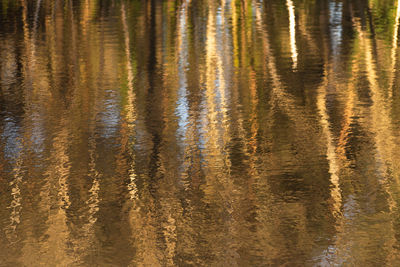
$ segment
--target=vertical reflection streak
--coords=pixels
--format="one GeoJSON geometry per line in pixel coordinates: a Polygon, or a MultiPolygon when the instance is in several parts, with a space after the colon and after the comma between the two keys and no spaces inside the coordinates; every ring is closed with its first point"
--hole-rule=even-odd
{"type": "Polygon", "coordinates": [[[189,121],[188,122],[189,114],[189,109],[187,97],[187,79],[186,75],[188,64],[188,45],[186,29],[187,19],[187,9],[190,1],[186,0],[180,8],[178,20],[178,67],[179,83],[178,98],[176,112],[179,117],[178,123],[180,135],[183,137],[185,136],[189,121]]]}
{"type": "Polygon", "coordinates": [[[397,1],[396,14],[395,21],[392,44],[391,55],[391,67],[390,71],[392,76],[390,82],[389,90],[388,92],[389,98],[391,101],[393,93],[393,88],[395,76],[395,66],[397,59],[398,38],[399,27],[400,19],[400,0],[397,1]]]}
{"type": "MultiPolygon", "coordinates": [[[[178,56],[178,97],[176,105],[176,112],[178,116],[178,130],[179,136],[185,145],[184,154],[185,160],[182,167],[181,175],[182,181],[187,181],[189,174],[192,162],[187,160],[192,156],[190,154],[192,149],[191,144],[196,142],[191,138],[195,138],[195,129],[196,125],[190,113],[189,107],[187,87],[187,67],[189,66],[188,57],[188,49],[189,51],[187,27],[189,17],[187,13],[191,0],[187,0],[180,6],[178,20],[178,31],[177,35],[178,41],[178,50],[177,48],[178,56]]],[[[185,183],[184,186],[187,191],[189,185],[185,183]]]]}
{"type": "MultiPolygon", "coordinates": [[[[100,112],[97,104],[100,97],[97,89],[93,82],[97,73],[91,69],[92,65],[100,65],[100,72],[97,76],[102,77],[102,72],[103,62],[96,56],[97,62],[93,62],[93,55],[89,49],[91,48],[94,50],[98,48],[96,44],[93,40],[98,36],[94,37],[89,29],[92,25],[89,16],[91,9],[89,0],[82,1],[82,13],[80,17],[81,28],[79,33],[85,41],[82,47],[81,53],[76,53],[73,50],[73,55],[79,56],[76,60],[75,68],[77,68],[76,72],[80,73],[79,77],[79,82],[73,83],[76,91],[84,94],[74,98],[73,106],[75,110],[79,112],[77,121],[82,119],[87,119],[89,123],[85,129],[88,135],[87,144],[87,148],[88,157],[87,168],[82,176],[88,178],[88,184],[89,188],[85,187],[83,194],[85,197],[82,202],[85,212],[80,214],[80,219],[82,219],[82,223],[79,228],[79,238],[71,235],[71,239],[74,243],[75,257],[72,265],[81,265],[91,259],[93,251],[93,246],[96,240],[95,225],[98,219],[99,204],[101,200],[100,195],[100,182],[103,174],[98,171],[96,163],[97,159],[97,147],[96,138],[98,137],[96,133],[96,124],[97,118],[100,112]]],[[[74,35],[75,24],[73,18],[73,1],[70,0],[69,5],[71,9],[71,26],[72,32],[74,35]]],[[[72,38],[72,44],[75,48],[74,41],[72,38]]],[[[99,57],[104,56],[100,53],[99,57]]],[[[78,76],[75,80],[78,81],[78,76]]]]}
{"type": "Polygon", "coordinates": [[[82,10],[83,8],[82,13],[81,20],[82,34],[83,36],[87,36],[88,27],[88,23],[90,19],[90,1],[92,0],[86,0],[82,1],[82,6],[83,4],[82,10]]]}
{"type": "MultiPolygon", "coordinates": [[[[312,51],[318,51],[319,48],[317,43],[315,39],[308,31],[307,26],[307,22],[308,14],[303,14],[299,12],[298,16],[298,20],[297,29],[299,30],[300,34],[306,38],[307,42],[307,43],[312,51]]],[[[305,7],[301,7],[304,9],[305,9],[305,7]]]]}
{"type": "MultiPolygon", "coordinates": [[[[218,71],[220,66],[218,61],[216,36],[217,34],[216,23],[216,18],[213,13],[214,4],[211,4],[208,13],[206,38],[207,36],[206,45],[206,71],[205,75],[206,83],[205,93],[206,101],[206,112],[205,125],[204,125],[209,133],[207,142],[209,146],[210,150],[208,154],[213,156],[218,161],[222,159],[220,153],[222,148],[220,142],[220,129],[218,129],[220,118],[218,118],[218,102],[217,94],[220,93],[220,84],[218,71]]],[[[217,165],[217,162],[213,163],[217,165]]]]}
{"type": "MultiPolygon", "coordinates": [[[[12,169],[13,179],[9,183],[11,194],[11,200],[10,204],[7,208],[11,209],[9,220],[9,225],[4,229],[9,242],[13,243],[17,241],[17,237],[16,230],[21,221],[22,204],[21,185],[23,179],[22,170],[23,159],[22,158],[22,152],[18,151],[14,161],[14,168],[12,169]]],[[[23,26],[24,42],[27,56],[29,53],[29,48],[28,44],[30,44],[29,35],[29,31],[27,21],[27,5],[25,1],[21,0],[23,10],[22,12],[23,26]]],[[[25,61],[24,72],[25,79],[31,79],[29,68],[29,60],[25,61]]],[[[25,139],[20,140],[17,136],[13,141],[18,148],[18,150],[22,150],[22,144],[19,142],[25,139]]]]}
{"type": "MultiPolygon", "coordinates": [[[[365,56],[367,76],[371,92],[371,96],[373,103],[371,107],[372,115],[372,125],[376,140],[377,157],[376,160],[380,170],[380,175],[383,180],[386,172],[385,167],[385,160],[391,160],[390,149],[394,147],[392,143],[392,136],[390,132],[390,116],[387,110],[387,104],[381,91],[378,82],[378,76],[375,67],[376,62],[373,58],[372,51],[372,47],[370,38],[366,37],[366,32],[362,28],[359,21],[353,18],[353,23],[359,35],[359,37],[362,43],[365,56]]],[[[385,181],[380,180],[381,183],[385,181]]]]}
{"type": "MultiPolygon", "coordinates": [[[[79,78],[79,56],[77,52],[77,36],[75,21],[74,17],[73,0],[68,0],[70,14],[71,32],[71,45],[72,47],[71,60],[74,64],[71,65],[72,71],[71,70],[72,75],[74,88],[77,88],[79,84],[78,80],[79,78]]],[[[76,98],[72,99],[76,101],[76,98]]]]}
{"type": "MultiPolygon", "coordinates": [[[[20,132],[21,129],[18,124],[13,118],[6,116],[8,119],[3,118],[4,119],[0,134],[0,139],[4,147],[4,155],[7,159],[12,167],[10,171],[10,179],[6,176],[0,178],[0,182],[3,178],[7,183],[7,192],[11,197],[10,202],[6,204],[6,207],[9,212],[3,231],[4,230],[6,240],[10,246],[18,242],[20,238],[18,235],[17,229],[21,222],[22,208],[23,210],[22,204],[23,198],[21,193],[24,177],[24,148],[25,138],[20,132]]],[[[4,42],[1,40],[0,46],[2,46],[0,55],[1,59],[0,70],[0,97],[3,98],[3,90],[8,87],[9,80],[11,77],[16,75],[16,69],[11,70],[11,66],[17,64],[18,58],[12,59],[16,55],[16,51],[12,42],[4,42]],[[12,64],[11,62],[15,60],[12,64]]],[[[26,7],[24,4],[23,9],[24,40],[25,40],[25,36],[29,34],[26,22],[26,7]]],[[[1,116],[4,116],[2,108],[1,116]]]]}
{"type": "Polygon", "coordinates": [[[24,67],[24,79],[31,88],[33,84],[32,78],[31,67],[30,63],[32,62],[30,55],[32,53],[33,55],[31,44],[29,29],[28,22],[28,9],[27,5],[26,0],[21,0],[22,8],[23,9],[22,14],[23,30],[23,34],[25,53],[26,57],[24,67]]]}
{"type": "MultiPolygon", "coordinates": [[[[42,97],[42,92],[46,97],[50,96],[45,94],[48,92],[47,81],[46,77],[41,76],[40,64],[37,64],[36,45],[37,24],[38,16],[34,16],[33,26],[32,31],[29,30],[28,15],[28,4],[26,0],[21,0],[22,10],[23,38],[23,48],[24,52],[21,60],[22,70],[22,81],[24,93],[24,111],[26,115],[23,119],[24,131],[23,143],[24,149],[24,154],[31,150],[32,141],[37,144],[41,142],[43,128],[40,121],[45,119],[39,116],[45,111],[45,104],[42,97]]],[[[21,263],[26,265],[30,262],[40,262],[43,250],[42,243],[38,243],[36,235],[36,225],[31,222],[21,232],[26,234],[26,239],[21,249],[21,263]]],[[[39,208],[40,213],[43,206],[48,207],[47,200],[40,202],[41,206],[37,207],[32,203],[28,203],[29,194],[25,194],[26,198],[24,205],[26,205],[30,208],[39,208]]],[[[36,184],[33,180],[26,183],[33,192],[36,184]]],[[[27,219],[31,216],[32,209],[26,209],[25,212],[27,219]]],[[[37,1],[35,13],[39,13],[40,1],[37,1]]],[[[41,199],[43,192],[41,190],[37,197],[41,199]]],[[[32,160],[31,155],[29,155],[29,161],[32,160]]],[[[48,97],[45,101],[49,101],[48,97]]],[[[47,228],[46,224],[43,228],[47,228]]],[[[39,212],[35,210],[34,212],[39,212]]]]}
{"type": "MultiPolygon", "coordinates": [[[[339,157],[337,154],[337,147],[336,147],[333,134],[331,130],[330,120],[327,109],[328,91],[328,86],[336,86],[335,82],[331,80],[335,73],[336,64],[333,65],[333,71],[330,64],[328,55],[325,55],[324,60],[324,65],[323,80],[317,91],[317,106],[323,133],[326,139],[326,157],[328,162],[330,178],[330,182],[332,186],[330,190],[330,193],[333,204],[332,211],[333,216],[339,221],[341,216],[342,198],[340,187],[339,172],[340,168],[339,157]]],[[[329,21],[331,25],[330,29],[332,37],[333,60],[336,62],[336,57],[338,53],[338,47],[341,41],[341,34],[342,30],[341,25],[337,20],[338,20],[337,16],[341,17],[341,4],[337,8],[332,4],[329,9],[330,12],[329,17],[329,21]]],[[[326,39],[324,37],[325,51],[329,51],[326,39]]]]}
{"type": "Polygon", "coordinates": [[[326,147],[327,145],[326,155],[329,167],[330,181],[333,187],[331,189],[331,197],[333,201],[333,213],[334,217],[338,217],[341,213],[340,210],[342,203],[342,199],[339,184],[339,178],[338,174],[339,170],[339,164],[338,166],[336,151],[332,133],[331,133],[329,121],[329,117],[326,106],[327,93],[328,81],[328,73],[326,70],[324,74],[324,79],[318,91],[317,104],[318,109],[319,113],[321,119],[320,122],[322,126],[322,130],[325,136],[326,140],[326,147]]]}
{"type": "MultiPolygon", "coordinates": [[[[344,112],[344,117],[341,129],[338,140],[337,148],[336,149],[339,160],[345,164],[351,164],[347,159],[346,154],[346,148],[348,144],[350,133],[351,135],[352,126],[351,126],[354,121],[355,112],[354,111],[356,102],[355,99],[356,97],[354,81],[350,81],[347,85],[347,91],[344,112]]],[[[355,63],[352,67],[353,73],[358,73],[359,69],[355,63]]]]}
{"type": "Polygon", "coordinates": [[[50,38],[49,59],[48,69],[51,79],[51,83],[54,87],[47,86],[47,92],[38,86],[38,95],[40,100],[44,102],[45,97],[49,103],[47,109],[43,109],[41,116],[50,117],[49,114],[58,114],[60,117],[54,122],[50,121],[51,125],[48,130],[51,135],[49,142],[49,159],[44,174],[44,186],[41,192],[41,206],[43,212],[48,212],[47,222],[46,220],[47,228],[45,234],[46,238],[41,247],[41,263],[46,264],[51,262],[62,263],[67,265],[72,264],[73,260],[69,255],[68,238],[71,236],[69,232],[67,213],[71,204],[69,188],[69,181],[71,169],[71,161],[69,153],[71,132],[69,120],[67,119],[63,104],[58,98],[58,85],[62,84],[59,73],[62,59],[59,54],[59,45],[58,41],[63,39],[57,38],[63,28],[64,24],[58,20],[56,15],[53,21],[49,23],[50,38]],[[52,94],[48,94],[51,89],[52,94]]]}
{"type": "Polygon", "coordinates": [[[342,21],[343,11],[342,2],[333,2],[329,3],[329,17],[330,33],[331,39],[330,37],[331,46],[330,48],[334,57],[334,61],[337,61],[339,58],[340,47],[342,39],[343,29],[342,21]]]}
{"type": "MultiPolygon", "coordinates": [[[[352,80],[348,82],[346,96],[347,94],[344,111],[343,121],[337,143],[335,154],[331,154],[333,158],[333,164],[337,167],[335,175],[338,176],[337,184],[331,183],[335,186],[331,190],[333,196],[338,195],[341,205],[336,205],[340,202],[334,202],[339,210],[333,214],[336,215],[336,225],[335,223],[336,232],[333,244],[328,249],[323,257],[327,262],[338,264],[342,264],[348,260],[351,256],[348,250],[346,238],[347,233],[345,230],[346,220],[352,216],[351,214],[359,212],[352,202],[353,198],[346,199],[342,197],[340,185],[340,179],[339,174],[342,169],[351,167],[350,166],[351,161],[348,160],[346,154],[347,153],[346,149],[349,144],[349,136],[352,130],[352,125],[355,115],[355,99],[356,97],[354,85],[355,81],[352,80]]],[[[328,148],[334,146],[333,134],[331,134],[332,131],[328,128],[329,132],[325,130],[328,137],[328,148]]],[[[358,65],[352,63],[351,70],[352,68],[353,73],[358,73],[358,65]]],[[[327,114],[323,116],[328,117],[327,110],[323,111],[319,108],[321,114],[327,114]]],[[[325,100],[327,91],[320,88],[321,92],[325,95],[325,100]]],[[[330,160],[330,169],[332,164],[330,160]]]]}
{"type": "Polygon", "coordinates": [[[298,56],[296,42],[296,27],[295,8],[292,0],[287,0],[286,3],[288,9],[289,15],[289,26],[290,40],[291,54],[293,66],[293,69],[296,70],[297,68],[297,60],[298,56]]]}
{"type": "MultiPolygon", "coordinates": [[[[230,88],[228,79],[231,72],[231,56],[229,48],[231,47],[230,36],[226,31],[228,30],[226,17],[230,11],[225,8],[229,5],[224,1],[219,2],[209,1],[209,4],[206,29],[205,58],[205,76],[204,109],[202,112],[204,119],[202,129],[205,139],[204,150],[206,184],[205,195],[213,205],[218,205],[226,215],[218,229],[226,229],[231,236],[232,226],[232,214],[233,212],[232,201],[233,182],[230,175],[231,169],[231,163],[227,146],[230,141],[230,133],[229,129],[230,125],[228,104],[230,100],[230,96],[228,92],[230,88]]],[[[218,235],[221,239],[216,242],[227,242],[224,252],[218,249],[219,258],[216,261],[220,263],[228,261],[233,264],[236,262],[237,256],[233,246],[232,241],[225,237],[218,235]]],[[[209,243],[214,249],[216,244],[209,243]]],[[[215,240],[214,236],[211,240],[215,240]]]]}
{"type": "MultiPolygon", "coordinates": [[[[123,25],[124,36],[125,46],[126,66],[128,77],[128,100],[126,106],[126,116],[130,135],[135,133],[135,123],[137,119],[137,113],[135,105],[136,97],[134,90],[133,84],[135,77],[133,70],[131,59],[130,44],[129,30],[127,22],[127,18],[125,9],[125,5],[124,1],[121,5],[121,17],[123,25]]],[[[131,136],[129,144],[129,149],[131,152],[131,164],[129,172],[129,180],[128,189],[132,200],[137,198],[137,191],[136,180],[137,176],[135,168],[135,157],[133,151],[132,151],[135,144],[133,136],[132,138],[131,136]]]]}
{"type": "MultiPolygon", "coordinates": [[[[387,109],[388,105],[385,99],[381,89],[378,83],[378,78],[376,62],[373,57],[373,49],[371,38],[367,37],[367,32],[362,28],[359,20],[352,15],[352,22],[358,33],[364,53],[364,59],[366,64],[367,80],[368,80],[372,103],[371,108],[371,124],[368,124],[368,127],[372,128],[372,132],[375,140],[375,162],[377,165],[377,170],[378,182],[387,195],[387,199],[389,207],[389,214],[394,214],[394,212],[397,208],[397,205],[393,195],[390,189],[390,176],[394,178],[394,183],[398,186],[397,173],[391,174],[391,168],[396,168],[396,164],[392,161],[393,153],[392,149],[397,146],[393,143],[393,136],[391,132],[391,125],[389,113],[387,109]]],[[[386,258],[389,262],[393,256],[394,252],[392,248],[395,241],[394,239],[395,229],[395,222],[392,222],[390,231],[393,238],[389,241],[387,241],[385,245],[388,250],[386,258]]]]}
{"type": "MultiPolygon", "coordinates": [[[[342,200],[338,171],[339,173],[339,164],[337,160],[337,156],[332,133],[330,129],[329,118],[326,107],[327,89],[328,83],[328,71],[325,65],[324,78],[318,90],[317,106],[321,120],[320,121],[325,139],[324,142],[326,145],[326,156],[329,166],[330,182],[332,186],[330,192],[330,196],[333,202],[332,211],[333,216],[338,219],[341,213],[342,200]]],[[[270,47],[269,38],[267,30],[262,28],[261,21],[261,17],[263,13],[259,5],[255,4],[258,8],[256,10],[256,15],[259,29],[263,36],[265,52],[268,59],[268,68],[272,81],[272,92],[276,102],[286,113],[296,125],[296,129],[300,129],[304,127],[304,122],[308,120],[306,114],[299,109],[295,110],[296,104],[295,100],[283,90],[284,86],[281,82],[277,69],[276,62],[270,47]]]]}
{"type": "Polygon", "coordinates": [[[37,22],[39,14],[41,2],[43,0],[37,0],[36,9],[34,15],[34,19],[33,28],[35,32],[37,28],[37,22]]]}
{"type": "MultiPolygon", "coordinates": [[[[88,208],[87,214],[86,221],[82,226],[83,237],[77,245],[82,253],[79,258],[76,258],[74,264],[82,263],[85,262],[85,256],[90,255],[91,245],[95,236],[95,231],[94,226],[97,221],[97,214],[99,210],[99,206],[100,200],[99,196],[100,188],[100,184],[101,174],[97,171],[96,166],[96,143],[94,131],[94,127],[89,125],[89,131],[91,135],[89,138],[89,142],[88,153],[89,151],[88,177],[92,179],[91,185],[88,191],[89,195],[85,203],[88,208]]],[[[98,114],[95,112],[93,116],[94,117],[98,114]]]]}
{"type": "Polygon", "coordinates": [[[32,32],[30,45],[31,47],[31,54],[32,58],[31,59],[33,66],[33,68],[35,68],[36,60],[36,46],[35,41],[36,43],[37,26],[37,22],[40,9],[41,1],[42,0],[37,0],[37,3],[35,12],[34,16],[33,27],[32,32]]]}
{"type": "Polygon", "coordinates": [[[281,81],[277,68],[276,64],[276,60],[272,50],[270,42],[270,38],[267,29],[262,24],[262,16],[263,12],[260,4],[255,2],[256,10],[256,15],[257,27],[261,34],[265,51],[267,63],[268,71],[271,76],[272,84],[272,105],[279,105],[287,114],[290,118],[295,124],[297,129],[303,128],[304,122],[308,120],[304,112],[300,109],[296,109],[297,105],[294,98],[284,91],[284,86],[281,81]]]}

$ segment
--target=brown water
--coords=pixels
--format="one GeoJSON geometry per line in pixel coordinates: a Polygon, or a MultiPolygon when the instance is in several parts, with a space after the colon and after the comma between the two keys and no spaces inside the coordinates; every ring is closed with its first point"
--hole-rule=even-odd
{"type": "Polygon", "coordinates": [[[400,0],[319,1],[299,0],[147,0],[0,0],[0,266],[365,266],[400,266],[400,54],[399,42],[400,0]]]}

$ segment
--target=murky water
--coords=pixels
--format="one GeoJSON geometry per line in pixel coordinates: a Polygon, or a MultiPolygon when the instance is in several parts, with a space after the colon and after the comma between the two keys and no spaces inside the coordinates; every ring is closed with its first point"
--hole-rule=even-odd
{"type": "Polygon", "coordinates": [[[0,266],[325,266],[336,265],[359,266],[400,266],[400,51],[399,44],[400,0],[319,1],[297,0],[264,1],[260,0],[120,0],[0,0],[0,266]]]}

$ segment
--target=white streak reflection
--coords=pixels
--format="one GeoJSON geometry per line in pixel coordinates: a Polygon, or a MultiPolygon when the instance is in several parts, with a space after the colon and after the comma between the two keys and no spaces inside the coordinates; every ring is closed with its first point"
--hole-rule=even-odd
{"type": "Polygon", "coordinates": [[[290,38],[291,56],[293,64],[293,69],[296,70],[297,68],[297,62],[298,56],[296,44],[296,25],[295,10],[294,5],[292,0],[287,0],[286,3],[288,9],[289,15],[289,26],[290,38]]]}

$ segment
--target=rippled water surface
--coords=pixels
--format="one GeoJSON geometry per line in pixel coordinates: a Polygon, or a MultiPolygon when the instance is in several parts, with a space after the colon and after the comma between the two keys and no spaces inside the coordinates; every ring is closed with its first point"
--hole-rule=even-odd
{"type": "Polygon", "coordinates": [[[0,0],[0,266],[367,266],[400,266],[400,55],[399,40],[400,0],[319,1],[296,0],[0,0]]]}

